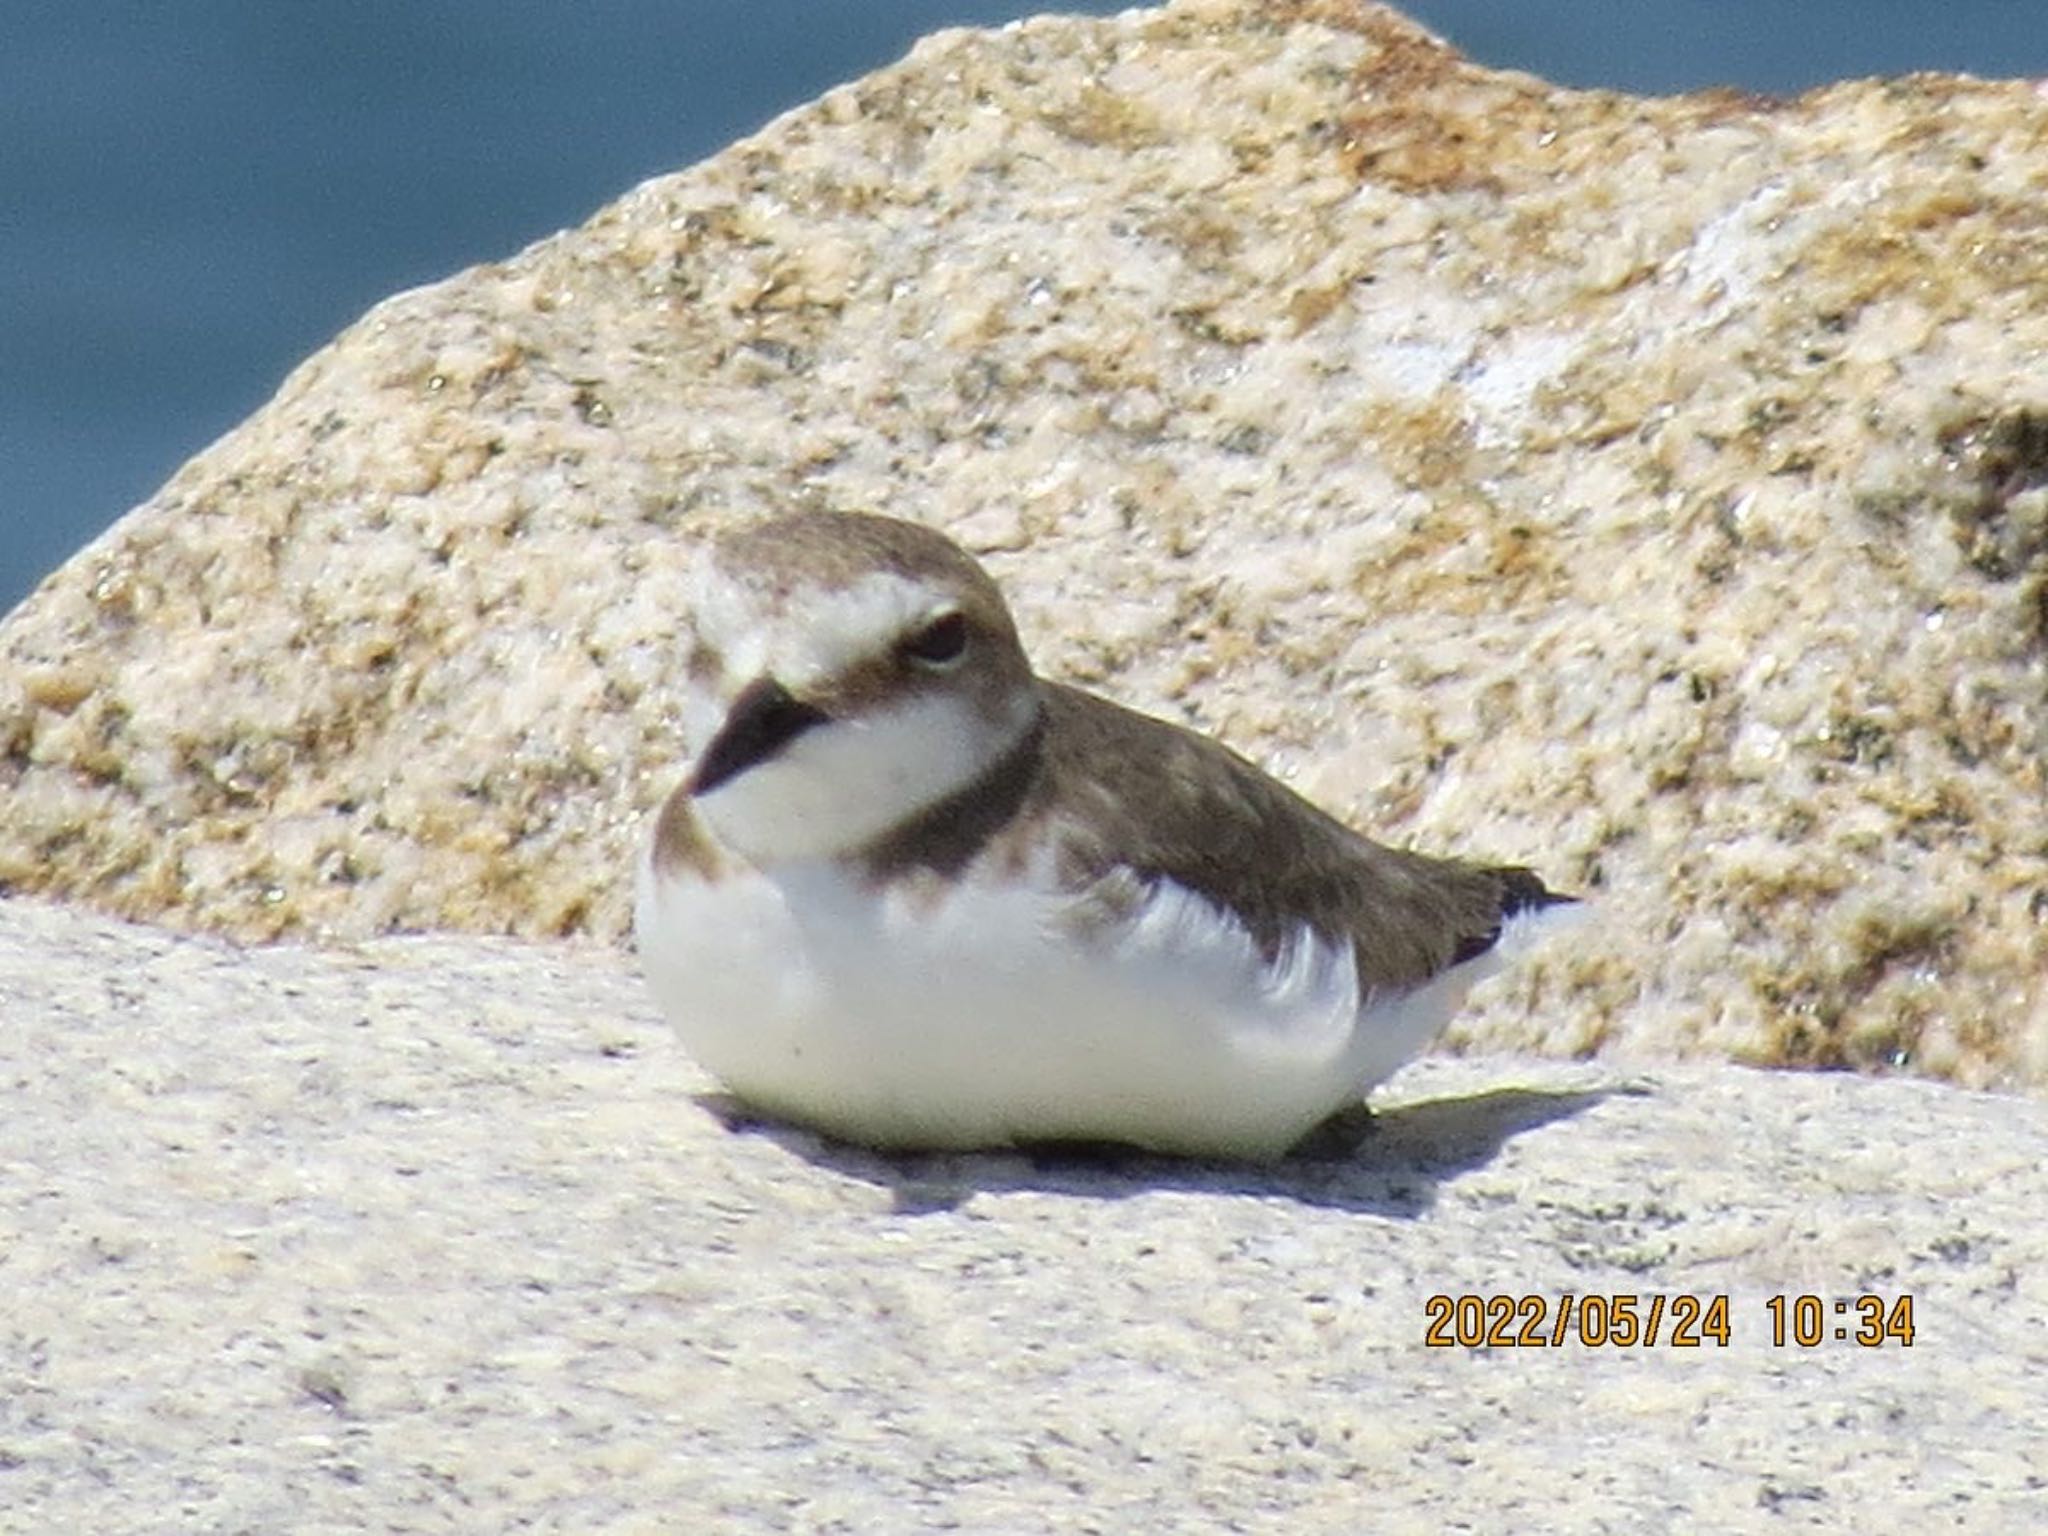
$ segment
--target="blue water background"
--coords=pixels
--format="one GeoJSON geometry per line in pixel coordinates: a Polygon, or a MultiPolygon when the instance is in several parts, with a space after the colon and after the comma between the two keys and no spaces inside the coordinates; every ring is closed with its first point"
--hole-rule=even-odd
{"type": "MultiPolygon", "coordinates": [[[[328,7],[245,0],[0,0],[0,609],[267,397],[288,369],[385,294],[511,251],[587,215],[643,177],[689,165],[783,110],[903,53],[916,36],[943,24],[992,24],[1030,11],[1028,0],[366,0],[328,7]]],[[[1478,59],[1574,83],[1662,93],[1716,82],[1781,93],[1841,77],[1941,67],[1991,75],[2048,75],[2047,0],[1421,0],[1408,8],[1478,59]]]]}

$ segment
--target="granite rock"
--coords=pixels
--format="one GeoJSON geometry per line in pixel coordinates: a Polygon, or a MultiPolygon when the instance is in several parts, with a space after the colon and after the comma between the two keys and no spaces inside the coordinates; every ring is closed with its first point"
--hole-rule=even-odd
{"type": "Polygon", "coordinates": [[[1473,66],[1388,9],[1336,0],[1193,0],[1163,9],[942,34],[689,171],[647,182],[572,232],[382,304],[300,368],[269,403],[45,583],[0,628],[0,884],[193,930],[344,938],[419,929],[620,937],[630,844],[677,769],[676,675],[689,622],[677,576],[704,535],[789,506],[879,509],[941,525],[990,559],[1045,669],[1220,734],[1385,839],[1535,866],[1597,897],[1605,922],[1496,990],[1457,1033],[1464,1045],[1912,1069],[1979,1085],[2048,1083],[2048,823],[2042,818],[2048,636],[2048,102],[2038,84],[1926,76],[1841,84],[1789,100],[1580,92],[1473,66]]]}
{"type": "Polygon", "coordinates": [[[2048,1435],[2037,1406],[2048,1361],[2048,1105],[1919,1081],[1677,1064],[1648,1075],[1523,1058],[1423,1062],[1394,1081],[1373,1135],[1347,1160],[1253,1171],[1178,1162],[874,1157],[788,1133],[732,1130],[614,947],[443,935],[249,951],[21,899],[0,901],[0,1084],[0,1531],[1090,1531],[1132,1529],[1644,1531],[1776,1528],[2022,1530],[2039,1517],[2048,1435]],[[1500,1296],[1541,1306],[1543,1345],[1461,1346],[1456,1298],[1500,1296]],[[1656,1345],[1603,1343],[1590,1297],[1662,1299],[1656,1345]],[[1883,1323],[1910,1296],[1913,1338],[1836,1339],[1864,1322],[1834,1302],[1870,1295],[1883,1323]],[[1786,1296],[1785,1327],[1820,1323],[1818,1343],[1774,1342],[1770,1297],[1786,1296]],[[1425,1345],[1433,1295],[1449,1297],[1450,1346],[1425,1345]],[[1676,1342],[1695,1303],[1698,1347],[1676,1342]],[[1707,1331],[1724,1296],[1727,1344],[1707,1331]]]}

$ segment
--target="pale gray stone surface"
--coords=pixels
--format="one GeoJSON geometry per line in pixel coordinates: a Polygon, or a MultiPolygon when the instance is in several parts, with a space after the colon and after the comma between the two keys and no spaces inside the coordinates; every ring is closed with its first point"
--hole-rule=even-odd
{"type": "Polygon", "coordinates": [[[1570,1056],[1615,1049],[1927,1071],[1979,1086],[2048,1083],[2048,847],[2041,834],[2048,735],[2048,99],[2035,84],[1930,77],[1844,84],[1784,102],[1571,91],[1467,65],[1392,12],[1343,0],[1185,0],[1168,8],[939,36],[699,166],[637,187],[575,231],[380,305],[0,625],[0,885],[211,932],[355,937],[408,928],[620,936],[628,852],[646,811],[677,777],[676,677],[689,620],[677,574],[707,531],[775,509],[870,508],[933,521],[990,558],[1046,668],[1217,732],[1387,839],[1538,867],[1558,885],[1598,890],[1611,920],[1461,1025],[1464,1041],[1570,1056]]]}
{"type": "Polygon", "coordinates": [[[2048,1107],[1931,1083],[1680,1066],[1648,1075],[1511,1058],[1428,1061],[1395,1080],[1379,1131],[1347,1162],[1269,1170],[989,1157],[890,1160],[722,1124],[617,951],[468,938],[386,939],[343,950],[236,949],[20,899],[0,904],[0,1530],[12,1532],[715,1531],[2022,1530],[2048,1500],[2041,1383],[2048,1370],[2048,1107]],[[1428,1349],[1421,1343],[1430,1294],[1730,1296],[1729,1347],[1428,1349]],[[1913,1345],[1772,1347],[1767,1296],[1912,1296],[1913,1345]]]}

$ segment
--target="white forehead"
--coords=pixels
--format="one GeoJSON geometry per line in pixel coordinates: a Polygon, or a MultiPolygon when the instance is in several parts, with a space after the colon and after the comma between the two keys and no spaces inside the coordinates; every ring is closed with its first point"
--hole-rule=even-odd
{"type": "Polygon", "coordinates": [[[722,569],[713,557],[697,566],[691,595],[698,636],[721,656],[724,676],[732,687],[769,674],[797,693],[826,684],[894,645],[904,633],[952,603],[945,589],[890,571],[863,574],[848,585],[800,586],[774,593],[722,569]]]}

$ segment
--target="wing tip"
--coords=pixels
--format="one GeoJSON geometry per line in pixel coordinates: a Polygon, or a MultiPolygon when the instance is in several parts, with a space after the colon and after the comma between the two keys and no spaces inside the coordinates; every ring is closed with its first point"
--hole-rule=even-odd
{"type": "Polygon", "coordinates": [[[1489,927],[1460,941],[1449,964],[1455,966],[1480,957],[1496,947],[1510,923],[1517,919],[1535,918],[1549,909],[1580,906],[1581,897],[1551,889],[1534,870],[1512,865],[1494,870],[1500,881],[1499,901],[1489,927]]]}
{"type": "Polygon", "coordinates": [[[1579,896],[1550,889],[1538,874],[1526,867],[1515,866],[1501,869],[1502,891],[1498,914],[1503,920],[1554,906],[1579,904],[1579,896]]]}

